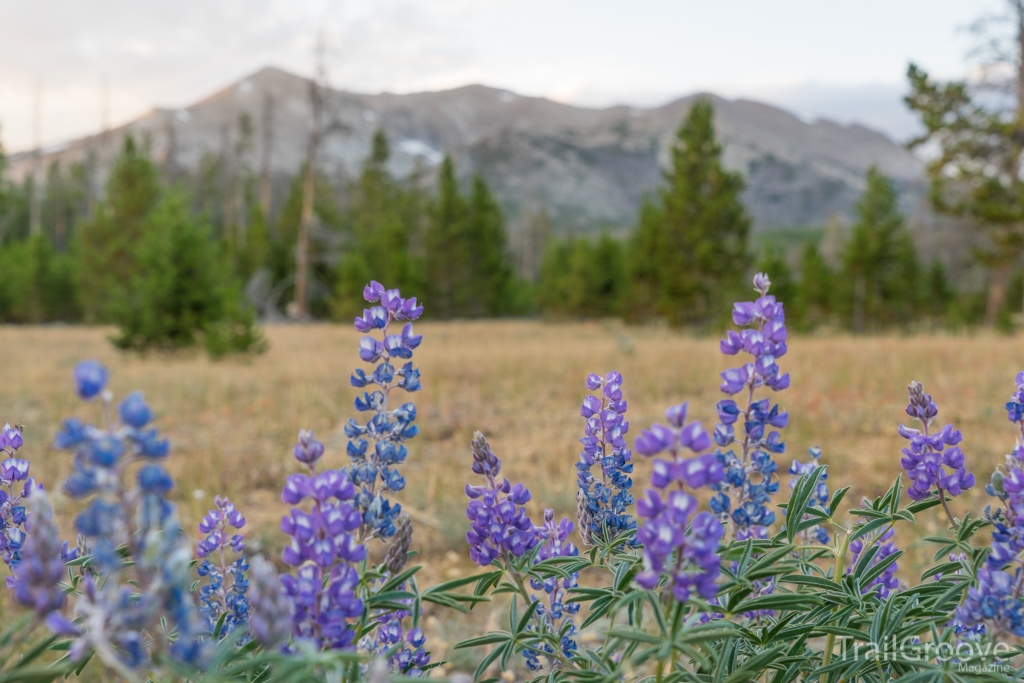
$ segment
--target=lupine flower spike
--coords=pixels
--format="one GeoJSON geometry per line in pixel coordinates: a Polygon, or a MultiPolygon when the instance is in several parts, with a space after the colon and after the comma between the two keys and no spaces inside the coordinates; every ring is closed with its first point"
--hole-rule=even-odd
{"type": "Polygon", "coordinates": [[[266,649],[271,650],[285,643],[291,635],[294,607],[293,603],[283,588],[277,572],[271,563],[259,556],[254,556],[251,563],[251,580],[249,596],[251,606],[250,635],[266,649]]]}
{"type": "MultiPolygon", "coordinates": [[[[579,573],[574,573],[565,578],[553,577],[542,580],[531,578],[530,585],[536,591],[543,591],[545,595],[541,597],[536,613],[544,628],[554,634],[562,634],[559,643],[561,654],[568,659],[578,648],[575,638],[576,630],[572,617],[580,610],[580,602],[566,602],[570,590],[576,587],[579,573]]],[[[576,557],[579,551],[568,539],[575,526],[570,520],[563,517],[556,525],[553,510],[547,508],[544,512],[544,523],[539,532],[543,539],[535,559],[535,564],[554,557],[576,557]]],[[[538,657],[542,656],[547,659],[551,668],[556,668],[558,661],[550,645],[545,644],[540,649],[527,648],[523,651],[528,668],[533,671],[539,671],[542,667],[538,657]]],[[[527,630],[535,631],[536,627],[532,624],[527,630]]]]}
{"type": "Polygon", "coordinates": [[[945,425],[938,433],[931,433],[932,420],[937,416],[938,410],[930,395],[925,392],[920,382],[912,382],[908,387],[909,403],[905,412],[923,426],[920,430],[899,425],[898,434],[911,443],[903,451],[902,466],[913,483],[907,490],[908,495],[916,502],[936,493],[952,525],[956,526],[957,522],[948,506],[947,497],[955,497],[975,485],[975,475],[966,470],[964,454],[959,445],[962,440],[962,434],[950,424],[945,425]]]}
{"type": "Polygon", "coordinates": [[[167,645],[167,653],[175,660],[198,667],[204,664],[208,647],[201,637],[203,627],[190,591],[190,552],[173,504],[167,498],[174,481],[160,463],[169,453],[169,444],[149,425],[154,415],[139,391],[128,395],[117,409],[117,420],[112,419],[112,393],[105,388],[107,370],[96,361],[84,361],[74,368],[75,392],[86,402],[100,396],[104,426],[87,425],[74,418],[66,420],[54,443],[58,449],[74,451],[74,470],[64,484],[64,492],[72,498],[90,500],[76,520],[76,529],[90,549],[90,562],[98,577],[86,576],[77,612],[81,617],[78,637],[71,649],[73,660],[92,648],[113,668],[136,670],[148,667],[157,648],[167,645]],[[165,621],[175,625],[176,639],[153,638],[165,621]],[[118,547],[127,548],[128,558],[123,557],[118,547]]]}
{"type": "Polygon", "coordinates": [[[778,489],[777,466],[773,456],[784,453],[785,445],[778,430],[788,425],[788,414],[767,398],[755,400],[755,392],[763,387],[776,392],[789,388],[789,373],[782,373],[777,362],[787,351],[787,334],[783,305],[768,293],[771,284],[766,274],[760,273],[754,277],[754,288],[760,295],[756,301],[735,303],[732,316],[735,325],[748,328],[737,332],[731,330],[720,344],[722,353],[730,356],[743,352],[750,355],[752,360],[741,367],[722,371],[720,389],[729,396],[741,395],[741,403],[729,398],[717,403],[719,421],[713,434],[717,447],[716,456],[725,469],[724,481],[711,485],[716,494],[711,501],[711,508],[722,520],[733,525],[736,540],[767,537],[767,528],[775,521],[775,514],[766,507],[778,489]],[[739,453],[729,447],[739,445],[739,453]]]}
{"type": "Polygon", "coordinates": [[[635,502],[631,493],[633,467],[632,454],[624,439],[630,424],[624,420],[627,404],[622,394],[622,376],[613,370],[604,377],[594,374],[588,376],[586,384],[590,391],[600,391],[600,396],[588,395],[582,405],[580,414],[586,421],[585,436],[580,440],[583,446],[577,463],[578,507],[577,513],[581,538],[590,546],[613,540],[621,534],[636,528],[636,520],[626,511],[635,502]],[[600,478],[594,477],[593,466],[599,465],[600,478]]]}
{"type": "Polygon", "coordinates": [[[23,546],[22,562],[18,566],[16,579],[12,582],[15,596],[19,603],[33,611],[38,619],[47,621],[53,631],[65,632],[70,624],[58,612],[65,602],[65,595],[61,582],[66,576],[65,563],[69,560],[66,542],[62,543],[53,518],[52,510],[44,492],[37,488],[28,499],[30,514],[28,522],[28,537],[23,546]]]}
{"type": "Polygon", "coordinates": [[[378,329],[383,339],[367,336],[361,338],[359,356],[365,362],[377,365],[370,374],[356,368],[349,381],[356,388],[374,387],[355,399],[355,410],[373,414],[364,425],[350,418],[344,430],[349,439],[347,450],[351,463],[346,469],[350,480],[358,489],[355,502],[364,520],[358,534],[360,542],[374,537],[388,540],[396,532],[395,523],[402,506],[392,503],[384,494],[401,491],[407,482],[397,469],[407,458],[407,448],[404,443],[418,434],[415,405],[410,401],[394,407],[392,403],[392,391],[398,388],[410,393],[420,390],[420,372],[409,360],[423,338],[413,333],[412,323],[422,315],[423,307],[417,304],[415,297],[404,300],[397,289],[386,290],[380,283],[373,281],[364,290],[364,299],[374,305],[354,320],[356,330],[366,335],[378,329]],[[391,326],[395,323],[404,323],[401,332],[393,334],[391,326]],[[391,362],[397,359],[407,361],[399,369],[391,362]]]}
{"type": "Polygon", "coordinates": [[[250,564],[242,553],[245,547],[244,538],[241,534],[231,534],[230,529],[241,529],[245,524],[245,519],[230,500],[218,495],[215,499],[215,509],[209,511],[200,523],[199,531],[207,536],[198,543],[197,554],[202,561],[198,566],[198,574],[206,580],[200,591],[202,612],[211,631],[225,614],[223,626],[219,634],[223,638],[249,622],[250,605],[247,595],[249,584],[247,573],[250,564]],[[229,553],[239,555],[236,559],[228,561],[229,553]]]}
{"type": "MultiPolygon", "coordinates": [[[[4,458],[0,463],[0,555],[13,573],[21,560],[22,549],[26,539],[25,525],[27,517],[25,501],[37,487],[33,479],[29,477],[30,463],[26,460],[18,457],[18,452],[24,445],[21,427],[6,424],[0,432],[0,457],[4,458]]],[[[13,581],[13,576],[9,576],[7,581],[9,588],[13,581]]]]}
{"type": "Polygon", "coordinates": [[[310,431],[301,431],[294,452],[296,459],[307,467],[309,474],[293,474],[288,477],[282,492],[283,501],[295,507],[281,520],[281,530],[290,537],[290,543],[283,551],[282,558],[285,563],[297,568],[295,574],[284,574],[281,579],[287,593],[294,602],[294,637],[312,642],[317,648],[343,649],[352,646],[355,635],[348,622],[362,614],[363,604],[354,592],[360,580],[356,567],[366,556],[366,549],[355,537],[364,520],[354,502],[356,489],[345,472],[330,469],[317,473],[317,463],[323,453],[323,446],[310,431]],[[298,506],[309,499],[309,511],[298,506]]]}
{"type": "Polygon", "coordinates": [[[697,512],[697,500],[683,489],[684,484],[694,489],[720,482],[723,475],[722,466],[710,452],[711,439],[698,422],[686,423],[687,403],[666,410],[666,419],[670,426],[656,424],[637,437],[635,450],[645,457],[667,452],[671,460],[655,459],[651,482],[655,489],[649,489],[637,503],[637,514],[646,520],[636,537],[643,546],[643,570],[636,578],[638,585],[649,590],[659,586],[662,575],[667,575],[672,594],[677,601],[686,602],[693,591],[705,599],[713,599],[717,592],[716,580],[720,571],[720,559],[716,551],[724,530],[720,522],[709,512],[697,512]],[[687,459],[681,456],[687,451],[695,457],[687,459]],[[670,489],[663,497],[663,489],[670,489]]]}
{"type": "Polygon", "coordinates": [[[466,485],[465,490],[470,500],[466,513],[472,525],[466,537],[469,544],[471,559],[481,566],[487,566],[499,559],[507,561],[509,557],[519,557],[536,547],[539,541],[538,530],[527,515],[523,506],[532,498],[529,490],[521,484],[512,485],[506,478],[498,479],[501,468],[501,461],[493,452],[482,433],[476,432],[471,443],[473,459],[472,468],[473,472],[484,477],[486,483],[481,486],[466,485]]]}
{"type": "Polygon", "coordinates": [[[985,491],[1001,500],[1002,506],[994,511],[987,507],[984,514],[993,527],[991,548],[986,561],[986,565],[978,570],[976,587],[970,588],[966,599],[956,612],[955,626],[972,638],[987,632],[997,638],[1006,634],[1024,637],[1024,593],[1021,582],[1024,575],[1024,449],[1024,371],[1015,376],[1015,390],[1005,405],[1008,420],[1014,424],[1018,434],[1015,447],[995,473],[985,491]]]}

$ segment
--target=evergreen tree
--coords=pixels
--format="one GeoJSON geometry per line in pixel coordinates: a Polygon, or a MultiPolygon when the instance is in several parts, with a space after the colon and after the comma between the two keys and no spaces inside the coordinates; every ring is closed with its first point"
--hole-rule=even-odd
{"type": "Polygon", "coordinates": [[[639,251],[631,256],[631,267],[639,272],[634,284],[642,290],[629,298],[642,305],[649,289],[657,312],[675,324],[693,323],[706,324],[717,318],[726,303],[741,289],[748,267],[747,243],[750,221],[740,200],[744,182],[740,174],[726,171],[722,165],[722,149],[715,136],[712,105],[707,100],[697,100],[677,133],[677,142],[672,151],[672,169],[665,174],[665,185],[660,192],[661,208],[657,213],[643,207],[636,246],[639,251]]]}
{"type": "Polygon", "coordinates": [[[470,256],[464,235],[467,210],[465,201],[460,194],[453,161],[447,155],[439,168],[437,194],[429,209],[429,221],[424,241],[425,252],[422,269],[425,297],[431,301],[433,314],[442,319],[454,317],[465,313],[460,308],[460,285],[469,281],[470,256]]]}
{"type": "Polygon", "coordinates": [[[809,240],[802,251],[800,266],[800,279],[796,295],[797,307],[800,312],[800,325],[807,328],[815,327],[828,321],[832,317],[833,308],[835,277],[830,267],[823,257],[816,243],[809,240]]]}
{"type": "Polygon", "coordinates": [[[495,316],[510,313],[512,298],[513,271],[510,263],[503,215],[487,184],[480,175],[475,175],[467,208],[463,250],[469,258],[469,280],[461,284],[459,300],[462,311],[470,317],[495,316]]]}
{"type": "Polygon", "coordinates": [[[228,352],[262,350],[265,344],[257,328],[252,310],[243,305],[237,284],[231,277],[226,258],[212,238],[208,228],[189,216],[187,197],[173,192],[157,206],[146,223],[138,252],[139,266],[129,288],[119,295],[114,306],[114,318],[120,329],[112,340],[117,347],[133,350],[172,350],[193,346],[202,342],[210,354],[215,357],[228,352]]]}
{"type": "Polygon", "coordinates": [[[562,315],[581,318],[611,316],[617,314],[624,289],[625,265],[625,254],[621,243],[604,232],[597,241],[571,237],[551,242],[543,260],[539,286],[539,303],[545,315],[562,315]]]}
{"type": "Polygon", "coordinates": [[[0,251],[0,317],[2,321],[20,323],[36,323],[56,321],[73,322],[79,318],[79,314],[72,259],[71,255],[57,253],[46,235],[41,233],[23,240],[6,245],[0,251]]]}
{"type": "Polygon", "coordinates": [[[867,173],[865,190],[856,207],[858,219],[843,252],[843,278],[840,292],[839,309],[844,318],[855,330],[862,331],[869,328],[908,322],[913,315],[919,298],[920,272],[915,248],[898,207],[897,194],[890,180],[873,166],[867,173]]]}
{"type": "Polygon", "coordinates": [[[663,255],[667,245],[663,210],[651,197],[644,196],[641,201],[637,226],[632,233],[628,245],[626,256],[626,275],[627,283],[622,310],[623,316],[626,320],[637,322],[655,317],[658,313],[658,303],[661,298],[662,268],[663,255]]]}
{"type": "Polygon", "coordinates": [[[410,193],[396,183],[387,170],[386,166],[389,155],[388,141],[383,131],[378,130],[374,137],[371,153],[364,164],[360,177],[353,189],[351,206],[348,212],[347,224],[351,226],[351,240],[339,265],[336,293],[332,306],[334,317],[341,319],[360,314],[365,303],[361,298],[362,284],[373,279],[407,291],[414,286],[415,279],[412,265],[411,244],[417,223],[407,210],[410,193]]]}
{"type": "Polygon", "coordinates": [[[139,147],[131,136],[126,136],[123,147],[112,168],[107,187],[106,201],[82,227],[80,234],[78,275],[85,315],[88,321],[104,321],[110,319],[110,302],[124,292],[138,272],[137,247],[140,242],[147,217],[156,205],[160,193],[158,173],[146,150],[139,147]]]}
{"type": "Polygon", "coordinates": [[[941,320],[946,316],[947,311],[955,296],[953,291],[948,281],[945,269],[941,261],[936,259],[932,263],[927,274],[926,292],[924,299],[928,312],[934,319],[941,320]]]}

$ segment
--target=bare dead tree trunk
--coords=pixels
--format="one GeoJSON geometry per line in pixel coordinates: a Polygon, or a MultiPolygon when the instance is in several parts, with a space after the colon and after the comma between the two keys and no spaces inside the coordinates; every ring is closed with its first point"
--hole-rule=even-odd
{"type": "Polygon", "coordinates": [[[274,99],[272,93],[266,92],[264,96],[261,126],[262,133],[260,181],[259,195],[260,199],[260,205],[265,221],[269,221],[272,197],[271,176],[271,170],[273,139],[273,119],[274,99]]]}
{"type": "Polygon", "coordinates": [[[1013,262],[1004,259],[991,265],[987,297],[985,318],[988,325],[994,325],[1005,304],[1008,287],[1012,272],[1013,262]]]}
{"type": "Polygon", "coordinates": [[[42,219],[41,215],[42,187],[40,166],[41,168],[41,84],[37,79],[34,96],[33,127],[33,146],[31,170],[30,223],[30,235],[36,235],[40,233],[42,219]]]}
{"type": "Polygon", "coordinates": [[[326,79],[326,60],[324,38],[322,34],[316,47],[316,71],[310,83],[311,126],[308,140],[303,187],[302,203],[296,248],[296,271],[293,302],[289,308],[290,318],[303,319],[308,318],[307,295],[307,287],[309,276],[309,238],[313,226],[315,202],[316,159],[323,129],[324,94],[326,79]]]}

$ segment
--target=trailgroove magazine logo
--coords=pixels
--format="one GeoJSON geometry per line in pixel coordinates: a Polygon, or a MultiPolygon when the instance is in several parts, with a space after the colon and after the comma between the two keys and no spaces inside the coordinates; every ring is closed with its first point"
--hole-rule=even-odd
{"type": "Polygon", "coordinates": [[[850,636],[840,636],[836,638],[840,645],[839,659],[860,659],[881,662],[914,662],[959,663],[959,672],[978,673],[1010,672],[1013,667],[1000,661],[1015,650],[1010,644],[1001,641],[984,643],[972,641],[950,642],[920,642],[913,636],[898,640],[896,636],[880,642],[856,641],[850,636]]]}

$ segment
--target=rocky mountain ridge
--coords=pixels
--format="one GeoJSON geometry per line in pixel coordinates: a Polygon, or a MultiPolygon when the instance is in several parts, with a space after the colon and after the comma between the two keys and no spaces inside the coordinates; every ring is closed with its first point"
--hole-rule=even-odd
{"type": "MultiPolygon", "coordinates": [[[[696,97],[712,99],[726,166],[744,172],[748,185],[744,198],[758,231],[778,227],[823,225],[831,215],[850,216],[867,168],[875,163],[897,183],[905,211],[912,216],[923,214],[924,177],[921,161],[882,134],[860,126],[844,126],[827,121],[806,122],[778,108],[747,100],[728,100],[712,95],[691,95],[652,109],[620,106],[599,109],[583,108],[479,85],[471,85],[451,90],[400,95],[330,91],[326,100],[332,126],[318,159],[325,171],[340,179],[354,176],[369,150],[374,131],[384,129],[392,144],[391,170],[399,177],[437,165],[446,153],[452,155],[462,176],[479,172],[488,180],[507,213],[513,230],[525,217],[546,208],[556,228],[565,231],[622,230],[632,225],[642,195],[656,190],[679,124],[696,97]]],[[[276,68],[266,68],[190,106],[179,109],[158,109],[120,128],[41,151],[40,169],[57,159],[66,164],[93,155],[102,176],[126,133],[147,140],[154,158],[167,168],[197,170],[205,156],[230,154],[256,172],[265,163],[277,177],[296,173],[303,162],[310,124],[309,81],[276,68]],[[240,121],[244,114],[252,126],[251,140],[241,147],[240,121]]],[[[9,165],[15,177],[24,177],[33,167],[32,153],[11,156],[9,165]]]]}

